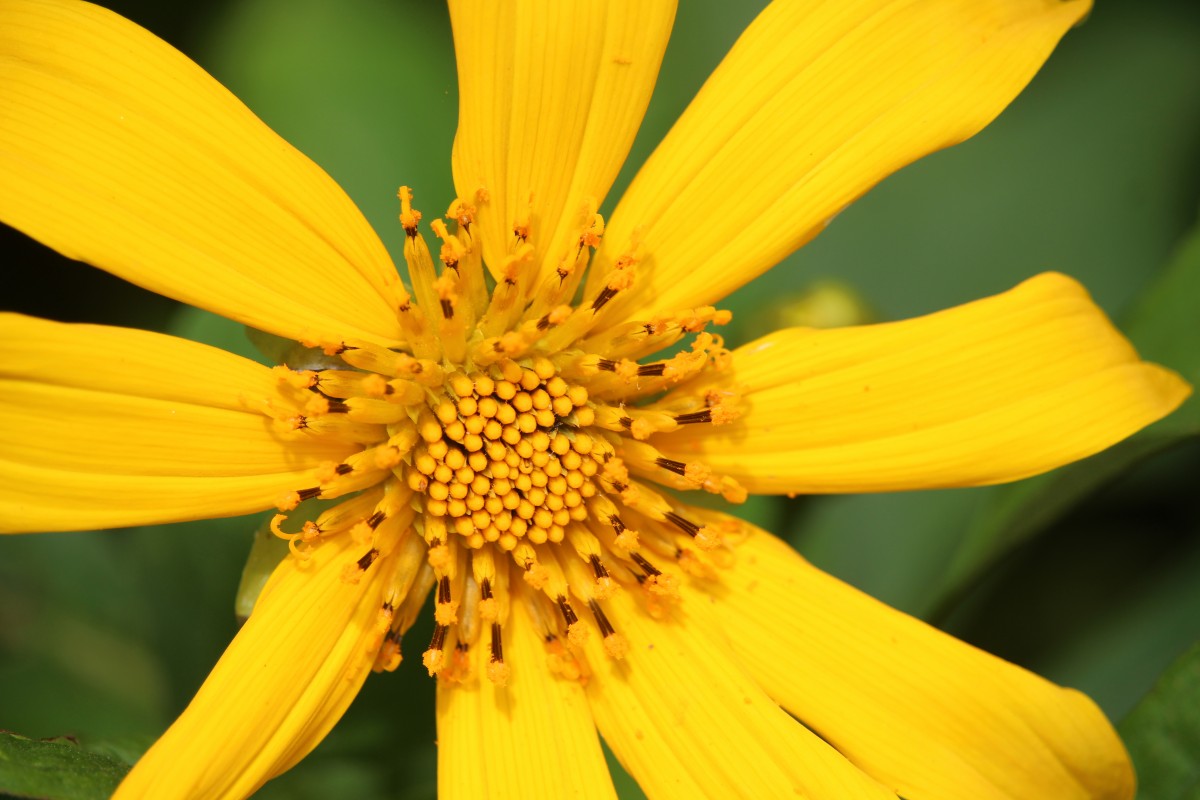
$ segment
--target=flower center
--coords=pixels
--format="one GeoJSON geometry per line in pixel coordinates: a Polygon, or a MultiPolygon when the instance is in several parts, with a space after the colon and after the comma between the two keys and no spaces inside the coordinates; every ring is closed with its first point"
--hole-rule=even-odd
{"type": "Polygon", "coordinates": [[[718,425],[737,417],[737,393],[720,374],[726,356],[720,338],[704,331],[708,323],[725,324],[730,315],[707,307],[646,321],[601,324],[613,300],[632,285],[636,247],[618,259],[588,293],[580,281],[604,227],[598,214],[583,214],[577,242],[547,277],[532,260],[529,222],[514,223],[512,246],[490,293],[472,229],[474,208],[457,200],[447,215],[459,228],[453,235],[439,219],[430,226],[442,241],[440,273],[417,228],[422,215],[411,206],[411,192],[400,189],[411,290],[398,288],[397,315],[405,340],[402,348],[316,337],[305,344],[325,351],[303,370],[277,366],[281,396],[267,407],[282,435],[324,437],[346,444],[352,454],[314,470],[314,483],[279,498],[279,510],[288,513],[306,501],[340,499],[293,532],[283,529],[288,514],[276,515],[271,528],[300,559],[334,537],[349,536],[355,558],[344,565],[344,579],[355,584],[371,569],[386,577],[377,669],[393,670],[400,661],[399,643],[430,591],[435,591],[435,630],[423,660],[430,673],[452,680],[466,677],[471,649],[488,642],[487,676],[500,684],[507,680],[502,631],[513,603],[521,603],[548,643],[551,665],[570,677],[583,674],[581,646],[589,629],[598,632],[610,657],[621,658],[628,646],[602,607],[615,590],[636,591],[652,614],[677,597],[676,569],[704,576],[720,565],[727,524],[717,515],[683,505],[650,486],[651,480],[677,490],[703,489],[740,503],[746,491],[703,465],[665,458],[648,439],[688,425],[718,425]],[[692,346],[663,361],[639,361],[691,334],[692,346]]]}
{"type": "Polygon", "coordinates": [[[605,440],[595,440],[585,431],[595,420],[585,387],[564,381],[550,359],[537,357],[527,367],[508,360],[488,371],[451,373],[440,396],[419,413],[418,424],[422,442],[415,450],[407,485],[425,495],[424,510],[429,515],[442,518],[471,550],[492,542],[505,551],[512,551],[521,539],[536,545],[562,542],[570,522],[583,522],[588,516],[585,502],[598,491],[593,479],[614,449],[605,440]]]}

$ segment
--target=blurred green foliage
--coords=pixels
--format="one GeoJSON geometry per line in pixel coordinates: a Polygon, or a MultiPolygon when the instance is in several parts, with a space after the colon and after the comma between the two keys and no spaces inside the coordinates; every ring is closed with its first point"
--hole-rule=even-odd
{"type": "Polygon", "coordinates": [[[1140,772],[1139,797],[1143,800],[1193,800],[1200,795],[1200,723],[1195,700],[1200,696],[1200,644],[1191,648],[1167,669],[1151,691],[1121,723],[1120,731],[1140,772]]]}
{"type": "MultiPolygon", "coordinates": [[[[972,141],[905,169],[848,210],[814,243],[728,301],[736,319],[726,332],[732,345],[758,334],[812,283],[832,277],[852,287],[879,318],[904,318],[1000,291],[1049,267],[1080,278],[1148,353],[1196,379],[1200,332],[1196,275],[1158,277],[1200,206],[1200,7],[1189,0],[1110,0],[1066,40],[1030,87],[999,120],[972,141]]],[[[1200,460],[1193,399],[1189,415],[1162,425],[1176,447],[1149,460],[1138,444],[1018,487],[853,497],[756,500],[745,511],[759,523],[787,535],[818,565],[911,613],[931,615],[958,635],[1094,696],[1114,719],[1124,715],[1178,653],[1200,637],[1200,460]]],[[[236,629],[232,602],[257,517],[107,532],[9,538],[0,543],[0,726],[35,738],[73,734],[135,755],[180,712],[236,629]]],[[[184,49],[246,101],[263,119],[329,171],[355,199],[399,261],[396,187],[412,185],[422,208],[443,209],[452,197],[448,166],[456,112],[455,72],[448,20],[441,4],[427,0],[246,0],[178,5],[142,1],[111,4],[184,49]]],[[[262,790],[265,798],[429,798],[435,791],[433,684],[411,657],[396,674],[368,679],[362,698],[304,765],[262,790]]],[[[5,253],[44,277],[42,287],[6,287],[3,306],[49,316],[162,328],[254,357],[241,327],[195,309],[182,309],[45,253],[17,235],[7,236],[5,253]]],[[[614,198],[760,5],[755,3],[685,2],[651,107],[614,198]]],[[[415,653],[428,630],[417,627],[406,650],[415,653]]],[[[621,776],[622,796],[635,797],[638,789],[621,776]]]]}
{"type": "Polygon", "coordinates": [[[110,796],[128,770],[128,766],[118,759],[88,751],[72,740],[36,740],[0,732],[0,793],[26,797],[70,798],[70,800],[104,800],[110,796]]]}

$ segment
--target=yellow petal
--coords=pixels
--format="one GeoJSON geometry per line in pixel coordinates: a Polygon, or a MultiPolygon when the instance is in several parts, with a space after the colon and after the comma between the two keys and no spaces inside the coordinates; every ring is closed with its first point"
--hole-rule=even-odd
{"type": "Polygon", "coordinates": [[[166,335],[95,325],[65,325],[12,314],[0,314],[0,438],[5,444],[0,461],[0,531],[83,529],[241,514],[271,506],[281,494],[312,483],[306,473],[325,461],[341,461],[354,447],[317,437],[280,438],[269,417],[251,408],[274,396],[276,383],[269,369],[223,351],[166,335]]]}
{"type": "Polygon", "coordinates": [[[398,278],[385,250],[359,211],[327,174],[271,131],[224,88],[178,51],[127,20],[97,6],[68,0],[4,0],[0,12],[0,219],[72,258],[86,261],[153,290],[289,338],[360,338],[392,343],[398,335],[392,293],[398,278]]]}
{"type": "Polygon", "coordinates": [[[729,654],[727,642],[718,638],[707,599],[686,603],[675,620],[654,621],[624,592],[607,602],[614,627],[629,639],[628,656],[620,662],[607,657],[593,635],[588,648],[589,663],[596,674],[588,680],[586,688],[596,722],[612,750],[650,798],[716,797],[727,798],[803,797],[818,800],[848,800],[852,798],[896,798],[845,759],[781,710],[729,654]]]}
{"type": "Polygon", "coordinates": [[[200,403],[217,408],[245,410],[247,398],[272,397],[279,382],[270,370],[257,363],[216,348],[169,335],[112,326],[61,323],[12,313],[0,313],[0,376],[104,392],[114,392],[148,398],[200,403]]]}
{"type": "Polygon", "coordinates": [[[770,695],[864,770],[909,800],[1047,798],[1058,800],[1127,800],[1133,796],[1134,776],[1127,755],[1108,721],[1090,699],[963,643],[919,621],[890,608],[812,567],[782,541],[747,524],[748,537],[738,546],[736,563],[719,584],[685,589],[686,601],[708,603],[724,626],[736,654],[770,695]]]}
{"type": "Polygon", "coordinates": [[[388,558],[381,554],[364,573],[355,565],[367,549],[344,535],[319,547],[306,563],[288,557],[277,568],[250,617],[181,716],[135,766],[119,788],[114,798],[244,798],[269,779],[290,767],[320,742],[353,700],[373,663],[387,625],[381,626],[380,610],[388,577],[388,558]],[[355,583],[344,579],[344,569],[359,576],[355,583]]]}
{"type": "Polygon", "coordinates": [[[554,677],[547,668],[545,646],[522,604],[517,602],[504,629],[504,658],[511,671],[507,686],[499,687],[485,676],[490,659],[489,634],[486,629],[471,650],[471,675],[464,684],[438,682],[438,796],[444,800],[520,800],[545,797],[580,799],[616,797],[583,690],[579,684],[554,677]]]}
{"type": "Polygon", "coordinates": [[[776,263],[817,234],[842,209],[890,173],[928,153],[966,139],[990,122],[1030,80],[1065,31],[1089,9],[1090,0],[847,0],[827,3],[775,0],[746,31],[639,174],[612,216],[590,285],[598,288],[604,269],[638,237],[644,258],[624,306],[626,315],[641,318],[715,302],[776,263]]]}
{"type": "MultiPolygon", "coordinates": [[[[1052,272],[1032,279],[1003,294],[916,319],[879,325],[828,330],[785,329],[734,351],[730,380],[744,392],[746,413],[732,425],[692,427],[653,439],[666,456],[684,461],[699,460],[742,481],[751,492],[863,492],[990,484],[1039,473],[1102,450],[1174,410],[1191,391],[1175,373],[1142,361],[1075,281],[1052,272]]],[[[702,391],[706,383],[680,391],[702,391]]]]}
{"type": "Polygon", "coordinates": [[[514,222],[528,218],[530,236],[543,277],[552,273],[569,250],[572,265],[579,234],[606,195],[627,154],[650,98],[674,17],[675,0],[616,0],[593,3],[563,3],[556,0],[504,3],[475,0],[453,0],[450,4],[459,74],[459,126],[453,150],[453,175],[460,198],[475,203],[483,190],[487,200],[479,202],[476,224],[482,238],[484,259],[497,276],[512,239],[514,222]]]}

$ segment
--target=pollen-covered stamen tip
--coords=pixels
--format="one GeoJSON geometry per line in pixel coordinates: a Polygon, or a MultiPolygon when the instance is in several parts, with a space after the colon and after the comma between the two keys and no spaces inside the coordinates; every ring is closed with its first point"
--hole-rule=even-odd
{"type": "Polygon", "coordinates": [[[486,670],[488,679],[499,686],[506,686],[512,671],[504,660],[502,644],[502,626],[495,621],[491,626],[490,651],[490,659],[486,670]]]}
{"type": "Polygon", "coordinates": [[[422,656],[423,663],[431,677],[435,676],[445,668],[445,660],[444,648],[448,629],[448,625],[436,624],[434,630],[429,647],[422,656]]]}
{"type": "Polygon", "coordinates": [[[438,582],[437,601],[435,605],[435,619],[438,624],[447,626],[456,623],[457,619],[458,602],[452,599],[450,579],[448,576],[442,576],[438,582]]]}
{"type": "Polygon", "coordinates": [[[703,550],[711,550],[720,544],[720,535],[709,531],[709,526],[703,526],[685,518],[675,512],[671,511],[664,514],[665,519],[692,538],[696,545],[703,550]]]}
{"type": "Polygon", "coordinates": [[[413,194],[409,186],[402,186],[398,191],[397,195],[401,202],[402,208],[399,219],[407,235],[411,238],[415,238],[418,234],[418,224],[422,216],[420,212],[412,208],[413,194]]]}
{"type": "Polygon", "coordinates": [[[371,548],[353,564],[347,564],[343,567],[342,576],[342,580],[349,584],[357,584],[360,580],[362,576],[375,562],[379,555],[379,550],[375,548],[371,548]]]}
{"type": "Polygon", "coordinates": [[[616,584],[599,556],[593,554],[588,558],[595,578],[592,587],[593,596],[598,600],[604,600],[611,596],[616,588],[616,584]]]}
{"type": "Polygon", "coordinates": [[[581,647],[586,641],[587,629],[579,622],[578,618],[568,600],[564,595],[560,595],[555,599],[566,626],[567,638],[573,645],[581,647]]]}
{"type": "Polygon", "coordinates": [[[602,637],[605,650],[609,656],[615,659],[623,659],[628,652],[629,646],[624,636],[617,632],[604,613],[596,600],[589,600],[588,605],[593,614],[602,637]]]}
{"type": "Polygon", "coordinates": [[[682,477],[696,488],[701,487],[711,477],[712,469],[698,462],[687,463],[662,457],[657,457],[654,463],[659,467],[682,477]]]}

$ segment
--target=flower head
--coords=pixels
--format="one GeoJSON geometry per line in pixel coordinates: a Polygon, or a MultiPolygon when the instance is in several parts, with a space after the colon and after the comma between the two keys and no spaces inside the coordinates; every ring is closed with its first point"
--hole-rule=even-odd
{"type": "Polygon", "coordinates": [[[72,0],[6,0],[0,4],[0,217],[64,253],[296,343],[291,360],[273,368],[160,334],[1,316],[0,427],[9,446],[0,462],[0,525],[13,532],[206,518],[276,508],[270,529],[290,546],[247,621],[187,710],[130,774],[118,796],[244,796],[301,759],[333,726],[370,672],[396,669],[405,633],[433,592],[435,632],[419,657],[438,685],[440,791],[447,796],[611,796],[596,729],[651,796],[1129,797],[1133,776],[1117,737],[1091,701],[961,644],[822,575],[764,530],[686,501],[686,492],[708,492],[738,503],[749,493],[842,492],[978,485],[1026,477],[1098,451],[1168,413],[1189,391],[1174,373],[1141,361],[1072,279],[1043,274],[1002,295],[912,321],[838,330],[786,329],[730,351],[722,341],[720,298],[814,236],[839,210],[896,167],[981,129],[1024,85],[1087,2],[774,2],[747,31],[606,220],[598,212],[644,113],[674,15],[670,2],[529,5],[451,0],[460,82],[460,122],[452,164],[458,196],[442,216],[423,209],[410,186],[397,193],[409,283],[403,283],[378,239],[338,187],[186,58],[124,19],[72,0]]]}

